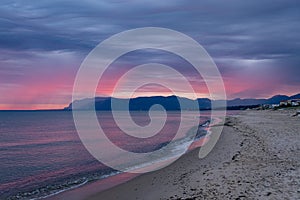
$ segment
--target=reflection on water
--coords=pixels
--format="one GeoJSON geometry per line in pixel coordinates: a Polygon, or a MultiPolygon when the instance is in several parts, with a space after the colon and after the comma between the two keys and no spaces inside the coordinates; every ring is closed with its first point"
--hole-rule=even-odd
{"type": "MultiPolygon", "coordinates": [[[[12,111],[8,112],[0,112],[0,161],[1,165],[0,178],[0,195],[1,199],[17,194],[42,196],[81,184],[91,180],[95,180],[119,173],[102,164],[90,155],[84,147],[79,138],[76,131],[71,112],[61,111],[45,111],[25,112],[12,111]],[[23,193],[33,191],[33,192],[25,194],[23,193]]],[[[136,138],[122,133],[114,123],[109,113],[101,112],[97,113],[99,121],[106,134],[113,143],[123,149],[134,152],[147,152],[157,150],[164,146],[172,139],[180,121],[180,113],[176,112],[172,112],[168,118],[168,122],[158,135],[145,139],[136,138]]],[[[134,121],[143,127],[149,123],[149,115],[143,112],[134,112],[132,115],[134,121]]],[[[191,111],[191,116],[199,118],[199,123],[203,123],[209,119],[210,112],[202,112],[200,117],[191,111]]],[[[107,147],[99,145],[104,151],[108,151],[107,147]]],[[[180,148],[179,144],[173,148],[176,153],[176,148],[180,148]]],[[[126,160],[121,160],[121,162],[126,162],[126,160]]]]}

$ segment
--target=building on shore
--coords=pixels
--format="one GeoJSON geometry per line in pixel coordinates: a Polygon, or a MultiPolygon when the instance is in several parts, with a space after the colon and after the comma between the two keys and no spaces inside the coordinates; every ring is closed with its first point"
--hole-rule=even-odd
{"type": "Polygon", "coordinates": [[[279,105],[282,106],[299,106],[300,104],[300,99],[291,99],[289,100],[281,101],[279,105]]]}

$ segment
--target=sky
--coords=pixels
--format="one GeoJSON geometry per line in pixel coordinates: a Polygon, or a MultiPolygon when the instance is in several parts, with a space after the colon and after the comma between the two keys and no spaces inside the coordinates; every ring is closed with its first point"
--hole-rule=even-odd
{"type": "MultiPolygon", "coordinates": [[[[94,0],[81,1],[77,0],[51,0],[30,1],[26,0],[14,1],[1,0],[0,5],[0,109],[42,109],[61,108],[67,106],[72,100],[73,84],[78,70],[85,57],[102,41],[117,33],[131,29],[145,27],[160,27],[167,28],[181,32],[191,37],[201,44],[213,59],[221,73],[228,98],[267,98],[277,94],[293,95],[300,92],[300,25],[300,2],[296,0],[263,0],[245,1],[231,0],[227,1],[205,0],[94,0]]],[[[197,97],[208,97],[206,86],[189,64],[172,54],[165,52],[144,50],[132,52],[117,60],[111,67],[97,91],[97,96],[110,96],[119,76],[134,65],[155,61],[160,63],[174,66],[174,68],[182,70],[197,90],[197,97]]],[[[170,91],[154,84],[146,86],[137,91],[136,96],[159,95],[169,95],[170,91]]],[[[173,83],[173,78],[162,72],[156,75],[173,83]]],[[[140,74],[142,80],[147,74],[140,74]]]]}

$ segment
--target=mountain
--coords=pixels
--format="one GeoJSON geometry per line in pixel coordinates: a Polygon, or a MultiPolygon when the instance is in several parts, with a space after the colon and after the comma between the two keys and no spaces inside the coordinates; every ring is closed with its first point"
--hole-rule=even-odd
{"type": "Polygon", "coordinates": [[[264,104],[266,100],[267,99],[244,99],[236,98],[238,99],[228,100],[227,102],[227,106],[231,107],[232,106],[242,106],[257,105],[264,104]]]}
{"type": "Polygon", "coordinates": [[[300,94],[297,94],[292,96],[291,95],[290,99],[300,99],[300,94]]]}
{"type": "MultiPolygon", "coordinates": [[[[95,110],[111,110],[111,102],[114,101],[114,109],[118,110],[127,109],[125,106],[129,100],[129,109],[134,111],[141,110],[149,110],[153,105],[158,104],[162,106],[167,110],[181,110],[179,109],[188,110],[195,110],[197,104],[201,110],[206,110],[211,108],[212,101],[207,98],[201,98],[194,100],[182,97],[170,96],[166,97],[160,96],[154,96],[150,97],[140,97],[129,99],[124,99],[108,97],[103,97],[89,98],[73,101],[75,102],[70,103],[68,107],[64,108],[66,110],[78,109],[79,110],[89,110],[93,109],[93,101],[95,101],[95,110]],[[181,109],[179,102],[177,99],[178,98],[183,105],[181,109]]],[[[241,99],[239,98],[231,100],[227,100],[227,107],[236,107],[251,106],[265,104],[278,104],[282,101],[292,99],[300,99],[300,93],[292,96],[281,95],[277,95],[272,97],[268,99],[241,99]]],[[[159,107],[154,108],[159,110],[159,107]]],[[[218,102],[223,100],[217,100],[218,102]]]]}
{"type": "MultiPolygon", "coordinates": [[[[197,104],[196,100],[192,100],[187,98],[181,97],[171,96],[166,97],[160,96],[154,96],[150,97],[140,97],[134,98],[129,100],[129,110],[149,110],[154,104],[159,104],[167,110],[181,110],[180,106],[179,101],[182,102],[183,107],[181,108],[184,110],[195,110],[197,104]]],[[[89,98],[81,100],[77,100],[70,104],[65,110],[72,110],[72,108],[83,110],[89,110],[93,108],[93,101],[95,101],[95,110],[111,110],[111,102],[114,101],[114,109],[121,110],[128,109],[124,106],[126,106],[128,99],[123,99],[108,97],[104,98],[100,98],[96,97],[95,99],[89,98]]],[[[210,99],[198,99],[198,105],[201,105],[199,109],[209,109],[211,105],[210,99]]],[[[159,107],[155,108],[159,110],[159,107]]]]}
{"type": "Polygon", "coordinates": [[[273,96],[272,98],[265,100],[267,101],[263,104],[277,104],[281,102],[279,101],[284,101],[290,99],[290,97],[283,95],[275,95],[277,96],[273,96]]]}

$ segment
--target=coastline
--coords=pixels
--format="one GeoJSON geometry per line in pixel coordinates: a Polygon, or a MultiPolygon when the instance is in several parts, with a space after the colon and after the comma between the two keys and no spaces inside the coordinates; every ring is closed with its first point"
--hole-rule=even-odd
{"type": "MultiPolygon", "coordinates": [[[[237,115],[228,118],[221,137],[212,152],[206,157],[200,160],[198,157],[199,148],[188,153],[166,168],[139,176],[127,182],[98,193],[91,193],[80,199],[91,200],[104,199],[213,199],[297,199],[300,193],[299,188],[300,173],[299,136],[300,130],[299,121],[300,117],[291,117],[295,110],[287,110],[273,111],[267,110],[265,111],[244,111],[237,115]]],[[[55,199],[63,199],[67,197],[74,197],[91,187],[91,185],[87,185],[82,187],[56,196],[55,199]]],[[[95,186],[93,192],[98,191],[95,186]]]]}
{"type": "MultiPolygon", "coordinates": [[[[67,171],[69,168],[64,168],[60,171],[54,171],[58,174],[56,181],[40,181],[40,184],[33,185],[27,189],[22,185],[19,187],[14,187],[19,189],[19,193],[13,193],[9,195],[10,190],[2,190],[1,192],[6,195],[1,195],[0,199],[33,199],[51,199],[66,193],[80,190],[84,195],[80,194],[73,198],[82,199],[90,195],[109,188],[126,181],[134,177],[132,174],[120,175],[121,172],[113,170],[101,170],[100,166],[97,165],[99,162],[93,159],[90,159],[89,154],[85,154],[86,149],[80,149],[82,146],[80,142],[76,145],[72,145],[69,147],[72,155],[75,149],[80,153],[78,159],[72,165],[78,161],[82,162],[82,158],[87,158],[79,168],[81,170],[76,170],[76,168],[71,167],[72,171],[67,171]],[[91,186],[97,187],[90,192],[90,190],[91,186]],[[90,161],[91,165],[84,165],[90,161]]],[[[204,142],[204,136],[208,134],[208,130],[211,123],[210,119],[204,116],[209,115],[202,113],[199,126],[200,128],[196,135],[192,147],[196,148],[204,142]]],[[[179,139],[174,143],[171,156],[176,155],[178,151],[192,141],[194,137],[184,137],[179,139]]],[[[157,162],[165,162],[166,159],[169,159],[169,156],[158,157],[157,162]]],[[[66,141],[79,141],[76,137],[71,137],[66,141]]],[[[64,152],[61,152],[60,155],[69,155],[64,152]]],[[[74,131],[71,130],[67,132],[73,134],[74,131]]],[[[144,166],[145,162],[141,162],[142,166],[144,166]]],[[[71,155],[73,159],[77,156],[71,155]]],[[[26,183],[26,180],[20,179],[25,183],[26,183]]],[[[69,117],[70,113],[64,117],[69,117]]],[[[61,149],[66,149],[63,145],[61,149]]],[[[48,143],[41,142],[43,145],[48,143]]],[[[54,146],[50,142],[50,146],[54,146]]],[[[48,162],[47,158],[44,162],[48,162]]],[[[71,118],[67,118],[67,119],[71,120],[71,118]]],[[[62,129],[58,127],[59,130],[62,129]]]]}
{"type": "MultiPolygon", "coordinates": [[[[134,173],[116,172],[115,175],[109,176],[97,180],[87,181],[81,184],[77,185],[73,187],[66,188],[57,192],[44,196],[38,197],[33,200],[42,199],[49,199],[53,200],[62,199],[67,199],[71,198],[77,200],[84,199],[88,197],[92,194],[96,194],[100,191],[104,191],[108,189],[112,188],[123,183],[125,183],[134,178],[144,174],[134,173]]],[[[209,134],[210,126],[214,124],[208,119],[199,124],[199,129],[188,151],[189,152],[199,148],[201,146],[206,142],[206,138],[209,134]]],[[[166,160],[171,159],[166,157],[162,157],[165,159],[160,159],[160,162],[164,162],[166,160]]],[[[183,145],[185,140],[180,141],[179,145],[183,145]]],[[[215,123],[219,123],[217,119],[215,123]]]]}

